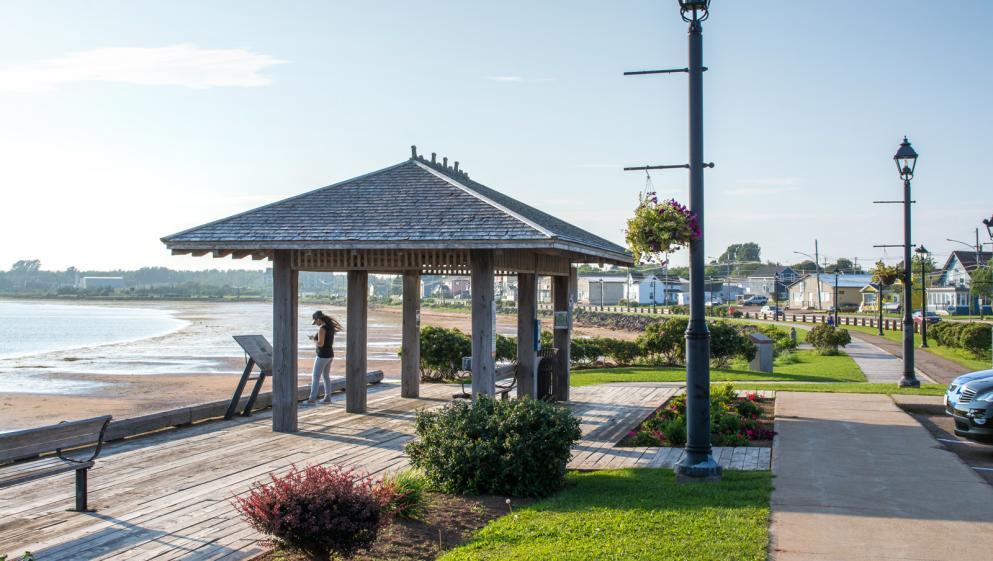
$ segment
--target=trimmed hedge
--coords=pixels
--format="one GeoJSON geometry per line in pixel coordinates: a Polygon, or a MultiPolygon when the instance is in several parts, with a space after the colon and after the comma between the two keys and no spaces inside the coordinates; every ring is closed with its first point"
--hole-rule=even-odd
{"type": "Polygon", "coordinates": [[[928,327],[929,335],[942,346],[964,349],[979,359],[990,356],[993,339],[993,328],[989,324],[977,322],[963,322],[943,321],[928,327]]]}

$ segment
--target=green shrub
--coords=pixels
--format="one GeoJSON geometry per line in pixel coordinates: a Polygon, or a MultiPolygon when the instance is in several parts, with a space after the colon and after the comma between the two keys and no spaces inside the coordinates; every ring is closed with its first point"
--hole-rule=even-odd
{"type": "Polygon", "coordinates": [[[571,339],[570,354],[570,360],[573,365],[582,366],[590,366],[598,362],[603,353],[603,346],[600,338],[587,338],[577,337],[571,339]]]}
{"type": "Polygon", "coordinates": [[[496,343],[496,361],[516,361],[517,357],[517,340],[516,338],[504,336],[500,334],[497,334],[496,343]]]}
{"type": "Polygon", "coordinates": [[[753,360],[756,352],[756,347],[747,336],[743,335],[735,326],[725,321],[716,321],[709,325],[710,335],[710,356],[715,368],[726,368],[733,357],[740,357],[747,361],[753,360]]]}
{"type": "Polygon", "coordinates": [[[566,408],[538,400],[526,399],[500,401],[483,395],[474,403],[455,401],[440,410],[418,412],[414,427],[418,438],[407,445],[406,450],[414,467],[421,469],[433,486],[446,493],[492,494],[525,497],[544,497],[560,489],[564,481],[565,468],[571,453],[570,447],[581,437],[579,422],[566,408]]]}
{"type": "Polygon", "coordinates": [[[785,365],[798,364],[802,362],[800,358],[792,351],[785,351],[777,357],[778,364],[785,365]]]}
{"type": "Polygon", "coordinates": [[[825,324],[819,324],[808,332],[806,340],[813,345],[817,353],[823,355],[834,355],[838,354],[838,346],[843,347],[851,342],[851,337],[848,330],[825,324]]]}
{"type": "Polygon", "coordinates": [[[461,368],[461,358],[467,356],[471,356],[471,340],[469,336],[454,328],[449,329],[440,327],[427,326],[420,329],[420,368],[422,381],[431,382],[451,381],[455,379],[457,373],[461,368]]]}
{"type": "Polygon", "coordinates": [[[796,350],[798,345],[786,330],[774,325],[763,325],[757,329],[761,333],[773,340],[773,350],[774,356],[778,357],[785,352],[790,352],[796,350]]]}
{"type": "Polygon", "coordinates": [[[410,520],[422,520],[426,513],[427,499],[427,492],[430,484],[426,477],[420,471],[413,469],[405,469],[398,472],[385,476],[379,486],[380,492],[384,499],[382,504],[387,513],[410,520]]]}
{"type": "Polygon", "coordinates": [[[685,353],[685,332],[688,325],[688,320],[684,318],[668,318],[660,322],[648,324],[643,333],[638,336],[637,343],[642,350],[644,356],[653,364],[668,364],[672,365],[681,363],[685,353]]]}
{"type": "Polygon", "coordinates": [[[960,330],[958,341],[958,346],[978,357],[990,356],[993,333],[990,325],[985,323],[970,323],[965,325],[960,330]]]}
{"type": "Polygon", "coordinates": [[[602,351],[605,357],[612,361],[617,366],[628,366],[634,364],[640,357],[642,353],[642,349],[637,342],[610,338],[604,338],[602,341],[602,351]]]}

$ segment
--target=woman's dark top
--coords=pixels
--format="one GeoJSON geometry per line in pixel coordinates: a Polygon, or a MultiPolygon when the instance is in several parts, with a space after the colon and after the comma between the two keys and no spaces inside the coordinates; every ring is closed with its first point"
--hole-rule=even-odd
{"type": "Polygon", "coordinates": [[[320,327],[324,332],[324,345],[317,348],[317,356],[321,358],[334,358],[333,347],[333,343],[335,331],[329,325],[324,325],[320,327]]]}

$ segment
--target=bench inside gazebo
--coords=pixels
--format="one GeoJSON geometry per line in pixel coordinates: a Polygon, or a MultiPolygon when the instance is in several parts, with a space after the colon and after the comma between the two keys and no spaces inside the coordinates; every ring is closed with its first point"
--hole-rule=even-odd
{"type": "Polygon", "coordinates": [[[403,274],[401,393],[405,398],[419,396],[420,275],[471,275],[472,395],[494,394],[496,379],[495,348],[496,328],[495,276],[516,274],[518,285],[518,397],[537,395],[537,288],[539,275],[552,276],[552,297],[555,313],[554,346],[560,350],[551,382],[554,399],[569,399],[569,345],[571,337],[571,313],[577,291],[576,263],[631,264],[631,256],[622,247],[473,181],[457,162],[422,157],[412,146],[410,159],[383,169],[165,237],[161,239],[174,254],[271,260],[273,264],[273,431],[297,431],[298,279],[299,271],[348,272],[345,364],[347,412],[366,413],[368,274],[403,274]]]}

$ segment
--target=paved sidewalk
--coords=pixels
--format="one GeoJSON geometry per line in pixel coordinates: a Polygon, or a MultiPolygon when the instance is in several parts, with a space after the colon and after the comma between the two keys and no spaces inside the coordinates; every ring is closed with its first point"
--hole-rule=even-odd
{"type": "MultiPolygon", "coordinates": [[[[897,383],[903,376],[903,364],[902,359],[867,341],[853,336],[851,343],[844,348],[845,352],[856,362],[870,383],[897,383]]],[[[921,370],[917,369],[918,378],[923,382],[932,383],[934,380],[921,370]]]]}
{"type": "Polygon", "coordinates": [[[774,561],[816,561],[989,559],[993,550],[993,489],[955,456],[937,444],[929,433],[885,395],[778,392],[777,397],[777,437],[773,454],[774,490],[772,500],[770,559],[774,561]]]}
{"type": "MultiPolygon", "coordinates": [[[[971,370],[957,363],[918,348],[915,352],[915,367],[919,374],[923,374],[938,383],[946,384],[956,377],[971,370]]],[[[853,341],[862,341],[881,349],[898,359],[902,361],[902,343],[892,341],[881,336],[854,331],[850,331],[853,341]]]]}

